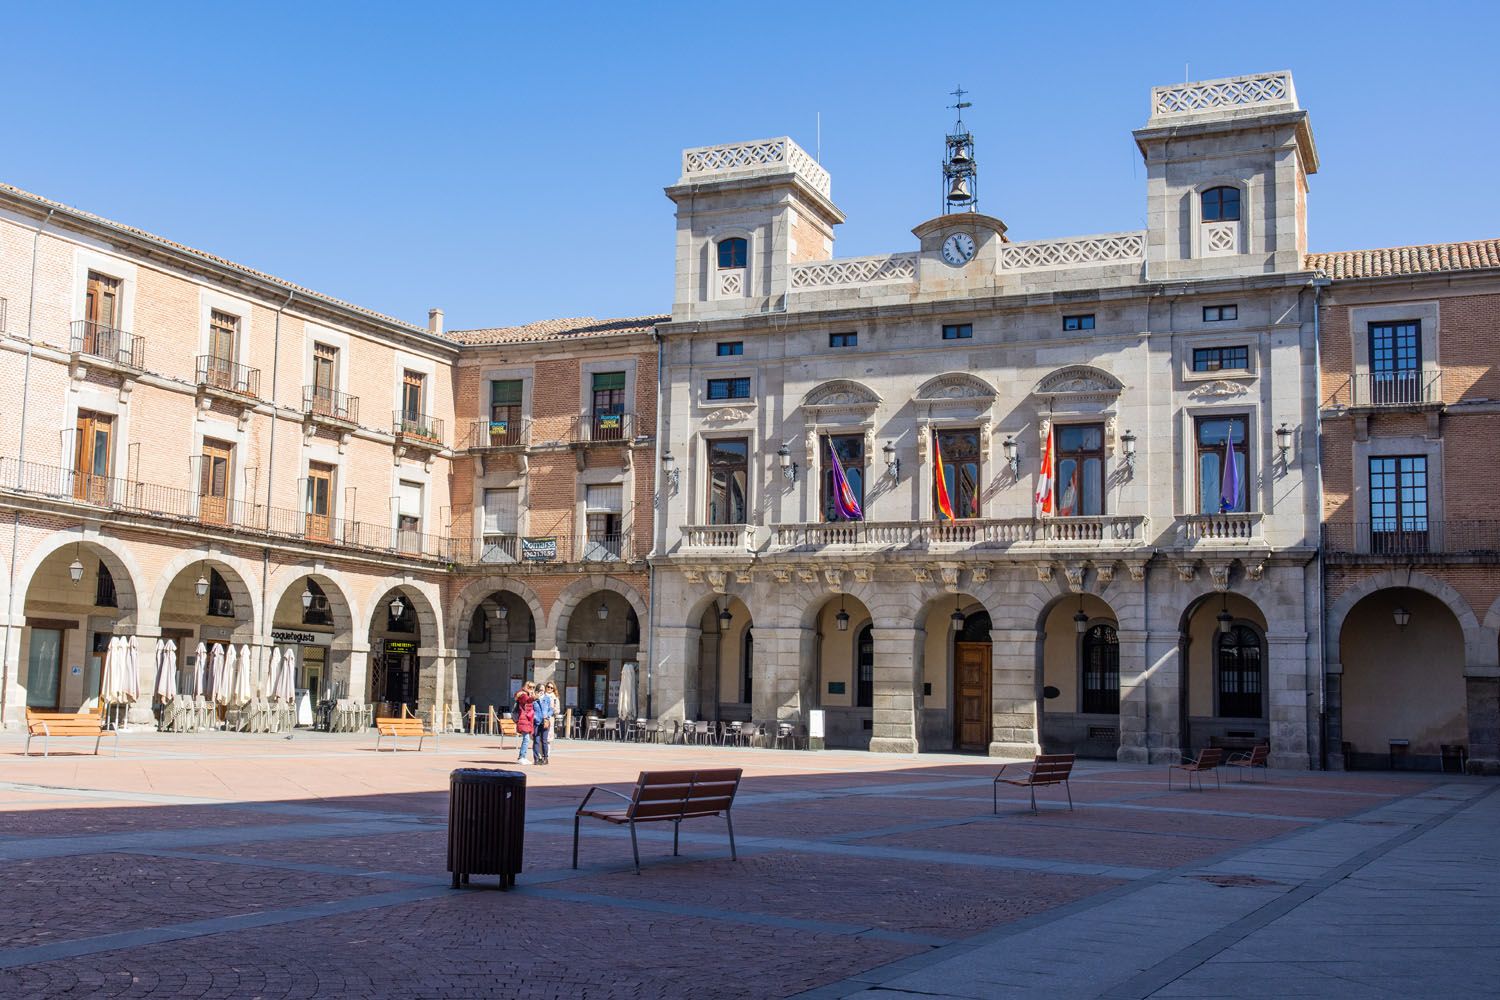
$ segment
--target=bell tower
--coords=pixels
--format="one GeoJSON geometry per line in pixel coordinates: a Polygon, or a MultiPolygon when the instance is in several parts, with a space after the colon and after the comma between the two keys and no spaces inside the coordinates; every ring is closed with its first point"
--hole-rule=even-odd
{"type": "Polygon", "coordinates": [[[942,172],[941,214],[978,211],[977,178],[977,165],[974,157],[973,138],[962,118],[962,112],[973,104],[962,99],[967,92],[960,86],[950,93],[956,98],[956,103],[947,107],[957,112],[957,119],[951,133],[946,136],[942,172]]]}

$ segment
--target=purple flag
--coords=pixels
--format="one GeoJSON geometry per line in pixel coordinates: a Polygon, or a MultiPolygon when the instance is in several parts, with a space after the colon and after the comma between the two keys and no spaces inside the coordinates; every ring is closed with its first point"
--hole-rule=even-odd
{"type": "Polygon", "coordinates": [[[1236,511],[1241,484],[1236,455],[1232,441],[1233,422],[1226,433],[1224,468],[1221,481],[1220,514],[1236,511]]]}
{"type": "Polygon", "coordinates": [[[834,441],[830,438],[828,442],[830,447],[832,483],[832,495],[835,511],[840,518],[847,521],[861,521],[863,517],[861,508],[848,481],[839,459],[834,441]]]}

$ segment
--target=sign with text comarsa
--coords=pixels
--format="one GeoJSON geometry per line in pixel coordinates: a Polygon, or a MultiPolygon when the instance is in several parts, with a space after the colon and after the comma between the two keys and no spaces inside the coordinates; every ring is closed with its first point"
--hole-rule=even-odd
{"type": "Polygon", "coordinates": [[[547,537],[522,537],[521,542],[522,560],[527,561],[555,561],[557,557],[557,539],[554,535],[547,537]]]}

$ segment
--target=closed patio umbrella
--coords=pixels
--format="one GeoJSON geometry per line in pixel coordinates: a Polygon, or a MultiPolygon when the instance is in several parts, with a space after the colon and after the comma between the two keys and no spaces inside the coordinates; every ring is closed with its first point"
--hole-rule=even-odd
{"type": "Polygon", "coordinates": [[[617,708],[617,714],[621,720],[633,720],[635,716],[635,678],[636,672],[634,664],[628,662],[622,665],[619,686],[617,708]]]}
{"type": "Polygon", "coordinates": [[[209,665],[209,654],[207,646],[201,640],[196,647],[193,666],[189,675],[189,693],[200,700],[206,694],[206,682],[205,673],[209,665]]]}
{"type": "Polygon", "coordinates": [[[295,689],[297,666],[297,652],[295,648],[289,647],[285,649],[281,664],[281,672],[276,694],[290,705],[295,701],[295,689]]]}
{"type": "Polygon", "coordinates": [[[156,675],[154,693],[163,702],[171,702],[178,696],[177,671],[173,643],[169,640],[158,640],[156,648],[156,675]]]}
{"type": "Polygon", "coordinates": [[[209,694],[214,701],[222,704],[226,703],[228,672],[232,664],[232,649],[227,649],[225,644],[219,643],[214,645],[213,650],[210,677],[211,677],[209,694]]]}
{"type": "Polygon", "coordinates": [[[125,640],[126,655],[125,662],[125,669],[122,679],[121,689],[122,699],[128,702],[135,702],[139,697],[141,689],[140,676],[138,641],[136,636],[132,635],[125,640]]]}
{"type": "Polygon", "coordinates": [[[248,645],[242,645],[235,661],[236,665],[233,677],[230,704],[245,704],[251,701],[254,696],[253,681],[253,675],[254,665],[248,645]]]}
{"type": "Polygon", "coordinates": [[[115,677],[122,655],[119,651],[119,640],[112,637],[107,645],[99,679],[99,689],[95,707],[101,710],[114,700],[118,683],[115,677]]]}
{"type": "Polygon", "coordinates": [[[282,667],[282,650],[278,647],[272,647],[269,658],[265,688],[266,696],[271,700],[277,699],[282,667]]]}

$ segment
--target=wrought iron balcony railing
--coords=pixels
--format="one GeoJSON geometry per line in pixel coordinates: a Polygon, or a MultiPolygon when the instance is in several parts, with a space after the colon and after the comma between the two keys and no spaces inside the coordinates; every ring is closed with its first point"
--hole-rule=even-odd
{"type": "Polygon", "coordinates": [[[1352,406],[1356,408],[1386,408],[1419,407],[1442,403],[1441,368],[1426,368],[1396,372],[1362,372],[1351,377],[1352,406]]]}
{"type": "Polygon", "coordinates": [[[633,438],[633,415],[629,413],[591,413],[580,416],[575,422],[572,440],[578,444],[609,443],[629,443],[633,438]]]}
{"type": "Polygon", "coordinates": [[[345,393],[339,392],[324,386],[313,385],[303,387],[303,411],[313,417],[354,424],[358,424],[359,398],[345,393]]]}
{"type": "Polygon", "coordinates": [[[1362,522],[1334,522],[1323,525],[1324,551],[1331,555],[1361,555],[1403,558],[1426,555],[1468,555],[1491,556],[1500,554],[1500,521],[1466,520],[1441,520],[1408,517],[1362,522]]]}
{"type": "Polygon", "coordinates": [[[393,413],[393,433],[397,438],[415,442],[432,447],[441,447],[443,428],[441,419],[422,413],[416,413],[397,408],[393,413]]]}
{"type": "Polygon", "coordinates": [[[82,320],[71,323],[70,350],[72,354],[99,358],[112,364],[131,369],[141,369],[144,365],[144,339],[124,331],[91,321],[82,320]]]}
{"type": "Polygon", "coordinates": [[[260,398],[260,370],[234,363],[213,355],[201,355],[196,358],[195,371],[196,382],[199,387],[250,397],[260,398]]]}
{"type": "Polygon", "coordinates": [[[489,420],[480,420],[473,423],[469,434],[467,446],[469,450],[479,450],[509,448],[521,448],[529,445],[531,422],[529,418],[521,417],[501,421],[489,420]]]}

